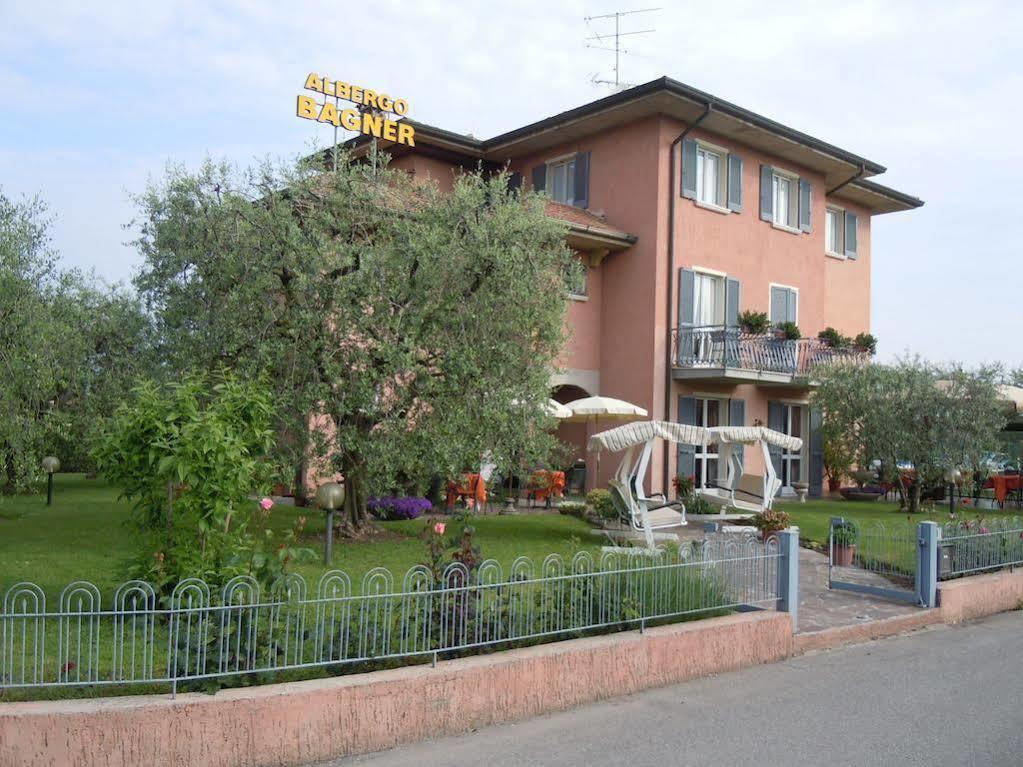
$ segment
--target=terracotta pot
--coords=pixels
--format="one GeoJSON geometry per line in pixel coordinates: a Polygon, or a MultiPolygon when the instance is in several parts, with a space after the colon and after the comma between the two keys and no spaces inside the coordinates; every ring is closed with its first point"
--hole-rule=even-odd
{"type": "Polygon", "coordinates": [[[855,544],[847,545],[841,545],[837,544],[833,546],[833,564],[836,566],[847,567],[852,566],[856,550],[855,544]]]}
{"type": "Polygon", "coordinates": [[[762,541],[766,541],[772,536],[776,536],[785,528],[779,528],[775,529],[760,529],[760,538],[762,541]]]}

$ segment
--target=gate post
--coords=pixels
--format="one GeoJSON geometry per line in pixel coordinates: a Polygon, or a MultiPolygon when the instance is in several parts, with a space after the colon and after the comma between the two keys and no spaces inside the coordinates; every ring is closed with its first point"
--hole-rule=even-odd
{"type": "Polygon", "coordinates": [[[778,610],[790,613],[794,632],[796,631],[798,623],[799,585],[799,527],[790,527],[778,533],[779,547],[778,580],[778,610]]]}
{"type": "Polygon", "coordinates": [[[916,571],[916,591],[919,604],[927,608],[933,608],[937,606],[937,582],[938,548],[940,537],[940,529],[934,521],[926,521],[918,524],[918,559],[916,571]]]}

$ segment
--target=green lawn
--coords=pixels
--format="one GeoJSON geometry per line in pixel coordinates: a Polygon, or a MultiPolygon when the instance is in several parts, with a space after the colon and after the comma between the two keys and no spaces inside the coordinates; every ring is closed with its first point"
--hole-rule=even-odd
{"type": "MultiPolygon", "coordinates": [[[[822,544],[827,544],[830,517],[839,516],[854,520],[863,528],[868,528],[877,523],[882,523],[887,527],[914,527],[921,521],[933,520],[941,524],[949,520],[947,504],[938,504],[933,510],[911,515],[899,510],[897,502],[854,502],[837,499],[812,499],[803,504],[793,500],[777,501],[775,508],[786,512],[792,517],[792,523],[800,528],[800,539],[822,544]]],[[[1019,515],[1019,510],[1000,511],[986,510],[977,511],[961,505],[957,512],[959,518],[972,518],[978,516],[991,517],[1005,515],[1012,516],[1019,515]]]]}
{"type": "MultiPolygon", "coordinates": [[[[55,599],[64,585],[75,580],[87,580],[96,584],[106,596],[125,576],[125,564],[135,551],[134,531],[128,523],[130,511],[128,504],[117,499],[118,491],[101,480],[66,474],[55,476],[54,505],[48,509],[45,504],[45,492],[30,496],[0,497],[0,595],[13,583],[23,580],[34,581],[46,591],[48,599],[55,599]]],[[[521,554],[532,558],[538,565],[550,552],[569,557],[581,547],[596,551],[601,540],[589,533],[589,525],[574,517],[539,513],[503,516],[491,515],[473,519],[483,556],[495,558],[507,568],[521,554]]],[[[407,568],[424,560],[425,548],[417,536],[427,522],[423,520],[378,523],[383,533],[369,542],[355,543],[335,540],[332,566],[347,571],[357,591],[364,572],[380,565],[391,570],[398,584],[407,568]]],[[[322,555],[324,516],[314,509],[299,509],[281,504],[275,507],[271,524],[281,528],[292,525],[297,514],[305,514],[309,521],[302,541],[322,555]]],[[[312,590],[324,569],[322,561],[297,567],[312,590]]]]}

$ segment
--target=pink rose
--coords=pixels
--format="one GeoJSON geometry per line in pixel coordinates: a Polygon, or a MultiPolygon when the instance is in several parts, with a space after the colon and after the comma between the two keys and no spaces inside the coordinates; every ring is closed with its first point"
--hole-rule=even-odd
{"type": "Polygon", "coordinates": [[[274,505],[274,503],[270,497],[264,497],[259,503],[260,507],[265,511],[269,511],[274,505]]]}
{"type": "Polygon", "coordinates": [[[435,534],[440,535],[444,535],[446,527],[445,523],[441,522],[437,522],[433,528],[435,534]]]}

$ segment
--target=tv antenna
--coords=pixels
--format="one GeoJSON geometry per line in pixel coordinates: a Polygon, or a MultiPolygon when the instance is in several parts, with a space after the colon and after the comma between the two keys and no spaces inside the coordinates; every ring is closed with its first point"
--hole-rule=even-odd
{"type": "Polygon", "coordinates": [[[607,14],[583,17],[589,27],[590,22],[614,19],[614,33],[602,34],[594,33],[591,37],[585,38],[586,47],[615,53],[614,76],[614,81],[593,78],[592,82],[599,84],[612,85],[617,89],[629,84],[620,82],[620,55],[629,51],[621,47],[621,37],[646,34],[656,32],[655,28],[631,31],[620,31],[620,20],[624,16],[658,11],[662,8],[649,8],[625,11],[618,11],[607,14]],[[614,48],[598,44],[612,40],[614,41],[614,48]]]}

